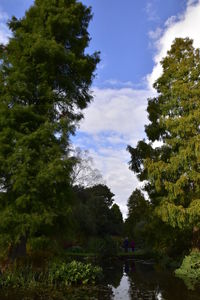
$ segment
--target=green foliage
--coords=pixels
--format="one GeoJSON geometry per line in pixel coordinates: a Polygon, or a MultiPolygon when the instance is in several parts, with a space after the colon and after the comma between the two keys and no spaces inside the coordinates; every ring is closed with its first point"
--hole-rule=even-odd
{"type": "Polygon", "coordinates": [[[120,232],[122,224],[122,216],[118,206],[114,204],[112,207],[113,201],[113,197],[114,195],[106,185],[99,184],[89,188],[85,188],[80,186],[75,186],[74,191],[76,195],[76,204],[73,211],[74,227],[77,232],[79,236],[81,235],[88,239],[88,236],[95,236],[103,238],[107,235],[112,234],[116,234],[120,232]]]}
{"type": "Polygon", "coordinates": [[[128,216],[129,218],[132,217],[133,221],[136,223],[141,220],[141,216],[146,214],[149,206],[149,202],[145,200],[143,193],[138,189],[135,189],[131,195],[128,200],[127,207],[128,205],[128,216]]]}
{"type": "Polygon", "coordinates": [[[75,254],[83,253],[83,248],[80,246],[73,246],[71,247],[67,250],[67,251],[71,253],[77,253],[75,254]]]}
{"type": "Polygon", "coordinates": [[[152,216],[152,211],[150,205],[150,203],[146,200],[145,199],[143,194],[139,189],[135,189],[129,198],[127,203],[128,209],[128,216],[125,222],[125,229],[126,235],[130,237],[131,239],[133,238],[136,243],[137,247],[145,247],[145,244],[147,239],[148,231],[150,231],[149,224],[151,220],[152,216]]]}
{"type": "Polygon", "coordinates": [[[97,184],[99,185],[95,185],[87,190],[93,195],[95,199],[98,199],[108,207],[111,207],[112,203],[113,205],[113,200],[114,194],[111,192],[109,187],[105,185],[101,184],[97,184]]]}
{"type": "Polygon", "coordinates": [[[66,223],[69,217],[73,200],[71,188],[71,175],[73,163],[68,154],[69,150],[69,135],[75,132],[77,122],[82,118],[81,110],[89,104],[92,98],[89,91],[93,77],[93,73],[99,60],[98,52],[91,55],[85,54],[85,49],[88,45],[90,39],[87,29],[91,16],[90,8],[88,8],[76,0],[36,0],[21,20],[13,17],[9,24],[12,34],[8,44],[0,47],[0,244],[2,251],[6,251],[10,245],[19,246],[22,239],[26,240],[30,237],[50,234],[66,229],[66,223]]]}
{"type": "Polygon", "coordinates": [[[66,263],[58,264],[54,264],[50,267],[49,272],[49,279],[51,284],[55,284],[58,285],[62,284],[66,285],[77,284],[84,284],[93,283],[93,284],[97,281],[102,277],[102,270],[101,268],[96,266],[92,266],[91,264],[85,264],[81,262],[73,261],[71,263],[65,264],[66,263]]]}
{"type": "Polygon", "coordinates": [[[169,224],[162,221],[155,212],[154,206],[150,202],[145,199],[143,194],[139,190],[135,190],[130,197],[128,201],[128,216],[125,222],[125,232],[127,236],[134,239],[136,247],[139,251],[143,251],[148,252],[162,263],[175,261],[182,259],[183,255],[191,246],[191,240],[192,236],[190,230],[186,231],[181,230],[178,228],[174,228],[169,224]]]}
{"type": "Polygon", "coordinates": [[[10,270],[6,270],[0,277],[0,284],[1,288],[9,287],[16,288],[20,287],[22,288],[29,287],[33,287],[38,286],[39,282],[43,282],[45,284],[48,280],[48,275],[43,272],[38,272],[34,271],[32,267],[27,265],[27,266],[22,268],[18,268],[14,267],[14,269],[10,270]]]}
{"type": "Polygon", "coordinates": [[[100,267],[89,264],[85,264],[77,261],[73,261],[69,263],[60,262],[58,263],[52,263],[47,270],[36,270],[31,266],[15,267],[14,269],[5,271],[0,277],[0,288],[10,287],[14,288],[18,287],[23,288],[39,287],[40,285],[47,286],[66,286],[76,284],[76,285],[93,284],[102,278],[102,270],[100,267]]]}
{"type": "Polygon", "coordinates": [[[43,250],[52,249],[52,240],[45,236],[40,236],[38,237],[34,237],[29,240],[29,244],[28,245],[32,252],[39,250],[43,250]]]}
{"type": "MultiPolygon", "coordinates": [[[[150,123],[145,128],[147,136],[149,142],[144,141],[140,141],[136,148],[128,147],[131,156],[130,167],[137,175],[140,181],[144,181],[145,189],[148,193],[154,213],[164,222],[174,228],[175,236],[177,227],[186,237],[190,230],[190,237],[194,226],[199,232],[200,224],[200,170],[199,166],[200,150],[199,128],[200,106],[200,49],[194,49],[192,40],[178,38],[173,43],[165,58],[160,62],[163,68],[163,72],[154,85],[158,95],[154,98],[148,100],[148,106],[147,110],[150,123]],[[161,145],[158,147],[154,147],[153,142],[160,141],[161,145]]],[[[193,245],[195,247],[199,247],[199,244],[193,245]]],[[[163,234],[167,233],[164,229],[163,234]]]]}
{"type": "Polygon", "coordinates": [[[116,255],[118,251],[118,246],[116,241],[109,236],[102,238],[92,238],[89,240],[88,247],[88,251],[94,253],[100,257],[106,258],[111,257],[116,255]]]}
{"type": "Polygon", "coordinates": [[[190,289],[194,289],[195,285],[200,282],[200,252],[198,251],[193,251],[187,256],[185,256],[181,266],[175,272],[176,276],[177,276],[183,279],[186,284],[190,289]]]}
{"type": "Polygon", "coordinates": [[[110,210],[110,214],[111,228],[111,233],[114,235],[118,235],[118,236],[122,234],[123,224],[123,219],[122,214],[118,205],[116,204],[117,203],[113,204],[110,210]]]}

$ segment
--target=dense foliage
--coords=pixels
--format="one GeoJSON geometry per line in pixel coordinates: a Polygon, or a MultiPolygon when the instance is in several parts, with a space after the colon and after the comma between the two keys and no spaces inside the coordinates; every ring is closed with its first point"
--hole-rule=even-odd
{"type": "Polygon", "coordinates": [[[192,251],[190,254],[185,257],[180,268],[177,269],[175,273],[176,275],[177,276],[183,279],[188,287],[188,288],[193,289],[194,289],[196,284],[199,283],[200,279],[200,255],[199,251],[192,251]]]}
{"type": "Polygon", "coordinates": [[[50,269],[49,272],[49,277],[50,283],[58,285],[62,284],[66,285],[77,284],[84,284],[93,283],[93,284],[102,277],[102,270],[100,267],[94,266],[90,264],[86,264],[81,262],[75,261],[73,261],[67,264],[65,263],[59,264],[53,264],[50,269]]]}
{"type": "Polygon", "coordinates": [[[135,148],[127,146],[131,156],[130,167],[144,184],[144,190],[148,195],[148,201],[139,189],[134,190],[128,200],[128,215],[124,225],[120,207],[114,203],[114,195],[104,182],[99,171],[92,167],[92,161],[87,152],[76,149],[72,155],[70,143],[70,135],[74,134],[78,123],[83,116],[83,110],[92,100],[90,89],[96,66],[99,61],[99,53],[85,54],[90,38],[87,29],[91,16],[91,10],[76,0],[36,0],[22,19],[11,18],[9,25],[12,35],[7,45],[0,45],[0,254],[7,257],[0,266],[4,273],[0,279],[0,286],[17,286],[36,285],[41,282],[57,286],[62,285],[94,283],[101,276],[101,268],[79,262],[52,264],[47,271],[42,270],[43,264],[38,272],[27,266],[20,269],[7,270],[19,256],[26,255],[28,250],[30,256],[38,251],[48,252],[48,258],[68,253],[74,254],[86,251],[97,254],[103,258],[117,254],[122,243],[122,235],[127,236],[139,248],[147,249],[161,258],[180,259],[193,248],[189,256],[186,256],[181,267],[175,272],[180,276],[190,275],[191,280],[199,280],[200,214],[200,50],[194,48],[190,39],[176,39],[167,55],[162,61],[163,73],[154,85],[158,95],[148,101],[148,110],[149,124],[145,126],[147,140],[139,141],[135,148]]]}
{"type": "Polygon", "coordinates": [[[82,186],[78,186],[74,187],[76,195],[76,199],[77,203],[74,207],[73,216],[76,221],[75,228],[77,225],[77,234],[81,235],[87,239],[92,236],[100,237],[104,237],[108,235],[120,235],[122,231],[122,227],[123,223],[122,215],[118,205],[113,203],[114,199],[113,200],[114,195],[107,186],[102,184],[99,184],[89,188],[85,188],[82,186]]]}
{"type": "Polygon", "coordinates": [[[3,250],[9,251],[11,258],[17,257],[18,252],[25,252],[26,244],[29,237],[56,230],[59,224],[63,225],[68,216],[70,204],[72,200],[70,182],[70,175],[72,164],[68,156],[69,148],[69,135],[74,132],[77,122],[82,116],[81,110],[86,107],[91,100],[91,96],[89,90],[99,58],[97,53],[91,55],[85,54],[85,49],[88,45],[90,39],[87,30],[88,24],[91,18],[91,10],[75,0],[36,0],[33,5],[20,20],[13,17],[9,24],[12,35],[7,46],[0,46],[0,243],[3,250]]]}
{"type": "Polygon", "coordinates": [[[146,126],[145,130],[149,141],[140,141],[136,148],[128,147],[131,157],[130,168],[137,174],[139,179],[145,182],[145,189],[148,193],[151,205],[155,214],[167,225],[171,226],[173,232],[177,231],[186,239],[190,236],[194,248],[200,248],[199,230],[200,220],[200,171],[199,167],[200,149],[199,129],[200,97],[200,50],[192,47],[192,41],[187,39],[176,39],[167,55],[161,62],[163,69],[163,73],[155,83],[154,86],[157,91],[157,97],[149,100],[147,109],[150,123],[146,126]],[[154,146],[154,141],[159,141],[161,146],[157,147],[154,146]]]}
{"type": "Polygon", "coordinates": [[[69,263],[54,263],[49,266],[47,270],[40,271],[32,269],[32,266],[26,266],[26,268],[14,268],[14,270],[8,270],[1,275],[0,280],[0,288],[11,287],[24,287],[22,288],[38,287],[41,285],[58,286],[64,286],[82,284],[93,284],[101,279],[102,275],[102,270],[100,267],[91,265],[76,261],[73,261],[69,263]]]}
{"type": "Polygon", "coordinates": [[[146,201],[144,196],[142,192],[138,189],[135,189],[129,198],[127,203],[128,209],[128,215],[125,224],[125,230],[128,236],[134,238],[135,241],[137,246],[144,247],[147,239],[147,233],[149,230],[149,223],[151,218],[150,205],[148,201],[146,201]]]}

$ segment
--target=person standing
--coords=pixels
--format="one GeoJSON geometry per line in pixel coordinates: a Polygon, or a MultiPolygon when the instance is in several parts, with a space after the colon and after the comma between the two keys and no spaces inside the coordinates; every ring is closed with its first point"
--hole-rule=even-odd
{"type": "Polygon", "coordinates": [[[131,246],[130,244],[132,251],[133,253],[135,249],[135,243],[133,239],[131,242],[131,246]]]}
{"type": "Polygon", "coordinates": [[[128,251],[129,244],[128,237],[126,237],[123,243],[123,245],[125,252],[129,252],[128,251]]]}

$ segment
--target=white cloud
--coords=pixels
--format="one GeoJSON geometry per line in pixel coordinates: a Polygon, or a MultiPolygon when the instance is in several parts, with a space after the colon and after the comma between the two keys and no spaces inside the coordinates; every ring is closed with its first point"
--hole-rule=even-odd
{"type": "Polygon", "coordinates": [[[8,16],[6,12],[2,11],[0,7],[0,44],[6,44],[8,41],[10,34],[10,32],[6,24],[7,20],[8,20],[8,16]]]}
{"type": "MultiPolygon", "coordinates": [[[[198,28],[200,27],[200,1],[188,0],[185,12],[182,15],[170,17],[164,25],[164,29],[159,28],[154,32],[149,33],[150,39],[155,41],[156,53],[154,57],[155,64],[152,73],[147,76],[147,88],[142,90],[137,89],[134,85],[126,88],[116,80],[112,80],[108,83],[113,85],[113,89],[104,89],[94,88],[94,101],[85,112],[85,118],[80,127],[80,132],[88,135],[77,141],[80,146],[85,147],[90,144],[95,146],[90,147],[90,151],[94,159],[95,165],[102,173],[108,185],[116,195],[116,199],[125,217],[127,210],[126,204],[129,196],[136,187],[140,186],[135,175],[128,168],[129,154],[126,150],[126,145],[129,144],[135,146],[138,140],[144,138],[144,125],[148,123],[146,110],[147,104],[147,98],[154,96],[155,91],[152,88],[152,84],[162,73],[160,62],[170,48],[173,41],[176,37],[189,37],[193,39],[195,47],[200,47],[200,36],[198,28]],[[116,84],[122,88],[115,88],[116,84]]],[[[152,2],[147,2],[149,3],[146,8],[146,12],[149,13],[149,19],[153,20],[157,17],[154,10],[151,15],[152,2]]],[[[159,141],[153,146],[160,146],[159,141]]]]}
{"type": "Polygon", "coordinates": [[[145,11],[147,15],[148,20],[150,21],[154,21],[154,22],[159,20],[159,17],[156,10],[156,6],[154,2],[155,1],[150,0],[152,1],[148,1],[145,8],[145,11]]]}
{"type": "Polygon", "coordinates": [[[80,130],[92,134],[94,134],[106,131],[116,132],[131,139],[140,137],[143,131],[144,125],[147,121],[146,112],[147,98],[153,95],[151,91],[147,90],[135,90],[130,88],[114,89],[104,89],[94,88],[94,98],[95,100],[88,108],[85,113],[85,118],[81,125],[80,130]]]}
{"type": "Polygon", "coordinates": [[[8,14],[0,9],[0,21],[7,21],[8,17],[8,14]]]}
{"type": "MultiPolygon", "coordinates": [[[[164,31],[162,35],[156,42],[156,46],[157,50],[154,59],[155,65],[151,74],[148,75],[147,78],[148,83],[151,88],[156,79],[162,74],[162,68],[160,62],[162,58],[166,56],[168,50],[170,49],[171,45],[175,38],[179,37],[183,38],[188,37],[194,39],[194,47],[200,47],[200,36],[198,28],[200,27],[200,1],[194,1],[188,0],[186,9],[184,13],[178,16],[172,16],[166,21],[164,31]]],[[[156,36],[156,31],[155,34],[156,36]]]]}
{"type": "Polygon", "coordinates": [[[149,38],[153,40],[158,40],[156,39],[160,38],[161,35],[163,31],[163,29],[159,27],[157,27],[155,31],[151,30],[148,32],[148,34],[149,38]]]}
{"type": "Polygon", "coordinates": [[[134,84],[130,81],[123,81],[125,82],[115,79],[109,79],[111,80],[106,80],[105,83],[115,87],[116,85],[119,89],[120,87],[124,88],[122,87],[126,88],[125,87],[129,88],[129,87],[133,88],[134,86],[134,84]]]}
{"type": "Polygon", "coordinates": [[[187,5],[190,6],[198,3],[198,0],[188,0],[187,5]]]}
{"type": "Polygon", "coordinates": [[[136,177],[133,172],[129,170],[128,163],[130,156],[126,149],[128,144],[135,146],[138,140],[144,137],[144,126],[147,122],[147,115],[146,110],[147,102],[147,98],[153,95],[152,91],[146,90],[135,90],[130,88],[114,89],[104,89],[94,88],[94,101],[85,112],[85,118],[81,124],[79,132],[80,132],[80,137],[76,140],[76,144],[82,148],[92,145],[89,150],[94,160],[95,165],[101,172],[106,182],[116,196],[115,197],[116,202],[119,204],[125,218],[127,211],[127,201],[133,190],[140,185],[136,177]],[[81,138],[81,133],[88,135],[81,138]]]}
{"type": "Polygon", "coordinates": [[[127,213],[127,206],[126,206],[128,198],[132,192],[135,187],[140,186],[137,179],[133,172],[129,170],[127,162],[131,159],[129,155],[125,148],[123,149],[117,149],[99,148],[98,152],[94,151],[91,152],[95,162],[96,167],[101,171],[106,182],[111,189],[115,196],[115,202],[119,205],[124,216],[125,217],[127,213]]]}

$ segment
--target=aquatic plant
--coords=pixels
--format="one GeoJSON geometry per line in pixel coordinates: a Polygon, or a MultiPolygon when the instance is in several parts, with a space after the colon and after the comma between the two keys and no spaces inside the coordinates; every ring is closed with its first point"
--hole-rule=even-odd
{"type": "Polygon", "coordinates": [[[95,284],[102,276],[102,270],[100,267],[76,261],[73,261],[69,263],[61,262],[55,262],[49,265],[49,267],[45,270],[35,270],[32,266],[20,267],[15,267],[2,273],[0,277],[0,287],[10,287],[14,288],[19,287],[27,288],[39,286],[41,285],[46,286],[67,286],[77,284],[75,285],[95,284]]]}
{"type": "Polygon", "coordinates": [[[60,264],[54,263],[49,270],[49,281],[51,284],[58,285],[62,284],[66,285],[77,284],[86,284],[90,283],[94,284],[97,281],[102,277],[102,270],[101,268],[97,266],[93,266],[92,264],[86,264],[81,262],[75,261],[73,261],[67,264],[65,263],[60,264]]]}

